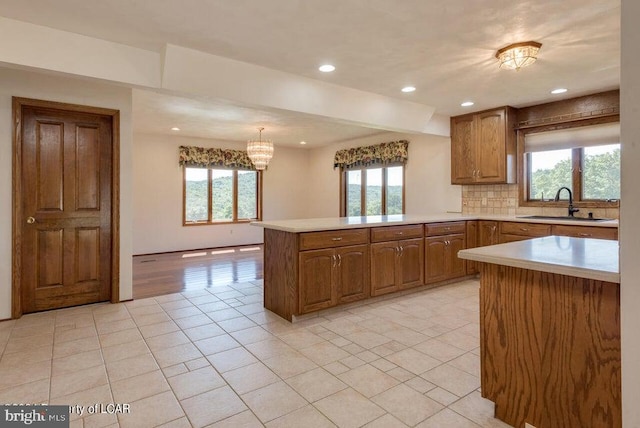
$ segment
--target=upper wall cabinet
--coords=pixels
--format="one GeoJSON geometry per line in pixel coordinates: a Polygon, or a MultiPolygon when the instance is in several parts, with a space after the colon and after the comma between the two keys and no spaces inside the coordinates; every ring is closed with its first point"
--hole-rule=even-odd
{"type": "Polygon", "coordinates": [[[516,117],[516,110],[510,106],[451,118],[451,158],[452,162],[451,175],[451,184],[503,184],[516,182],[516,135],[514,129],[516,117]]]}

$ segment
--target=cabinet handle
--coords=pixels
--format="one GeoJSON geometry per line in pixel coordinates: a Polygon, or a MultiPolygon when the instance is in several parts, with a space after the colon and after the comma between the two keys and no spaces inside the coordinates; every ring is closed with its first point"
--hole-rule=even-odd
{"type": "Polygon", "coordinates": [[[400,252],[399,256],[402,257],[403,253],[403,249],[404,250],[402,246],[399,247],[400,252]]]}
{"type": "Polygon", "coordinates": [[[578,235],[583,237],[587,237],[592,236],[592,234],[586,233],[579,233],[578,235]]]}
{"type": "Polygon", "coordinates": [[[444,230],[446,231],[450,231],[451,228],[449,227],[445,227],[444,230]]]}
{"type": "Polygon", "coordinates": [[[394,234],[400,236],[403,235],[403,232],[399,231],[401,232],[397,232],[394,234]]]}
{"type": "Polygon", "coordinates": [[[332,255],[332,268],[335,268],[336,267],[337,259],[336,255],[334,255],[336,254],[332,255]]]}
{"type": "Polygon", "coordinates": [[[527,228],[520,228],[521,231],[529,231],[529,229],[527,228]]]}
{"type": "Polygon", "coordinates": [[[338,255],[337,257],[338,259],[337,267],[338,265],[338,267],[341,266],[341,255],[338,255]]]}
{"type": "Polygon", "coordinates": [[[344,238],[340,237],[335,237],[331,239],[333,240],[331,241],[340,241],[344,238]]]}

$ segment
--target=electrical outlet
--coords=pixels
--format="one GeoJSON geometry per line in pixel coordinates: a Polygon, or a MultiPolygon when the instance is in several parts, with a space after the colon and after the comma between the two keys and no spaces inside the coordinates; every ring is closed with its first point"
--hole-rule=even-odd
{"type": "Polygon", "coordinates": [[[488,202],[487,203],[487,199],[488,198],[484,197],[482,198],[481,199],[481,205],[483,206],[487,206],[488,202]]]}

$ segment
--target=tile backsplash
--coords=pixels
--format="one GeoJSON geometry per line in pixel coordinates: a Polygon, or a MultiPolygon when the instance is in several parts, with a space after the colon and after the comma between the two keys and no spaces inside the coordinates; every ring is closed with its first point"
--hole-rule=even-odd
{"type": "MultiPolygon", "coordinates": [[[[466,185],[462,186],[462,212],[465,214],[488,214],[511,215],[555,215],[559,216],[566,215],[567,210],[565,208],[545,207],[518,207],[518,184],[507,184],[505,185],[466,185]]],[[[582,217],[587,217],[589,212],[592,212],[594,217],[619,219],[619,208],[583,208],[574,215],[582,217]]]]}

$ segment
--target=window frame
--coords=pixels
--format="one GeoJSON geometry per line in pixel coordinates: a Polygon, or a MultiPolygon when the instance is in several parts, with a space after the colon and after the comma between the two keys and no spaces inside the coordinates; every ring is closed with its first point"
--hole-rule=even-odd
{"type": "MultiPolygon", "coordinates": [[[[349,171],[375,169],[382,168],[382,181],[383,185],[381,189],[381,203],[382,215],[386,215],[387,193],[387,168],[392,167],[402,167],[402,215],[405,215],[406,199],[406,164],[402,162],[394,162],[381,165],[375,165],[353,168],[341,168],[340,179],[340,217],[346,217],[347,201],[347,174],[349,171]]],[[[360,208],[361,213],[366,213],[366,173],[361,174],[362,179],[361,183],[360,208]]]]}
{"type": "Polygon", "coordinates": [[[183,166],[182,171],[183,196],[182,205],[182,220],[183,226],[201,226],[237,224],[247,224],[254,221],[262,221],[262,186],[263,182],[262,175],[262,171],[220,167],[215,167],[199,168],[207,170],[207,213],[208,217],[206,221],[186,221],[186,169],[196,167],[183,166]],[[213,196],[212,187],[212,169],[232,171],[232,187],[233,191],[232,204],[232,220],[214,221],[212,219],[213,196]],[[250,219],[238,219],[238,171],[252,171],[256,172],[256,189],[257,193],[256,210],[257,217],[250,219]]]}
{"type": "MultiPolygon", "coordinates": [[[[521,128],[516,130],[517,135],[518,169],[518,182],[519,206],[523,207],[549,207],[566,208],[567,199],[558,201],[548,200],[530,199],[530,189],[531,171],[529,167],[530,161],[530,154],[524,152],[524,146],[525,136],[530,133],[536,133],[600,124],[616,122],[620,121],[619,114],[607,117],[583,120],[572,122],[550,125],[535,126],[527,128],[521,128]]],[[[572,183],[573,205],[578,208],[582,207],[587,208],[619,208],[620,200],[604,200],[582,199],[583,190],[582,169],[584,153],[582,148],[572,148],[572,183]]]]}

